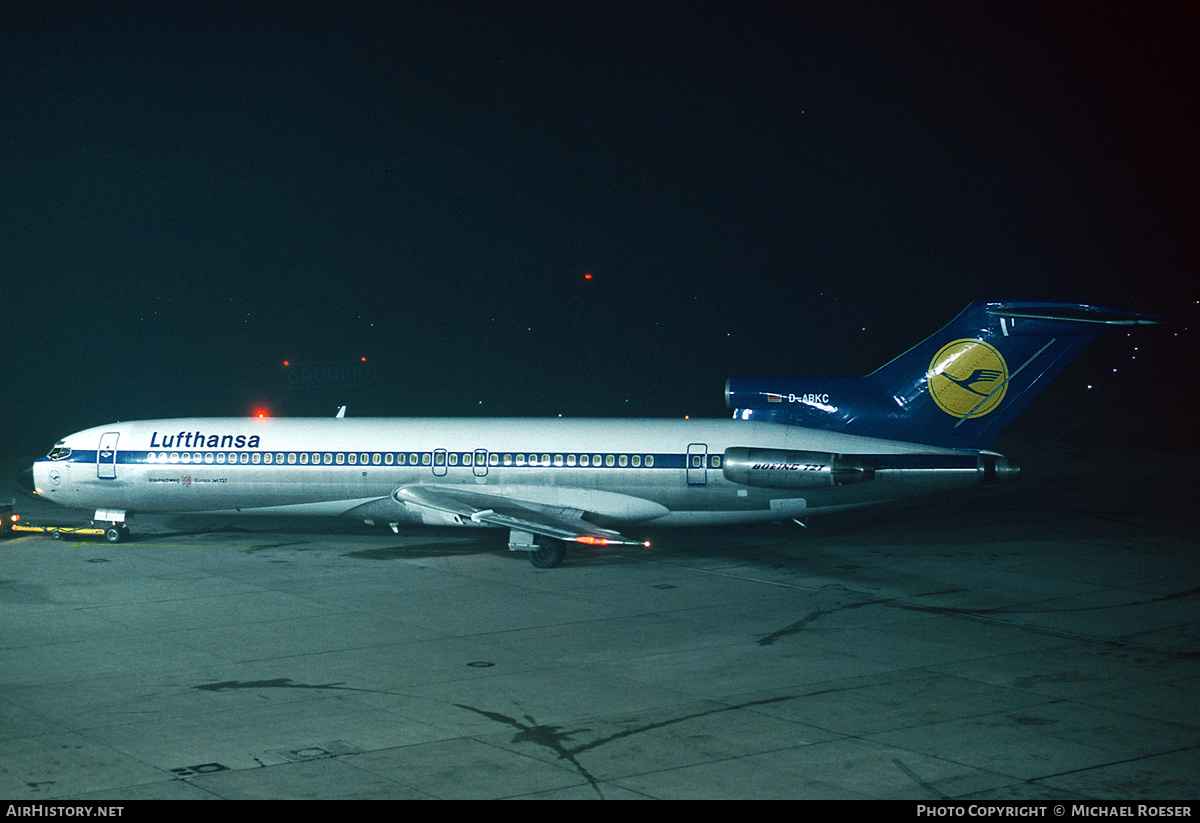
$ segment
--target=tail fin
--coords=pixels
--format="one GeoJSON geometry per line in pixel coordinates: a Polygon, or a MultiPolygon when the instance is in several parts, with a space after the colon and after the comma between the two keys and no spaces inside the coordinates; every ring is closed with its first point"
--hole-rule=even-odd
{"type": "Polygon", "coordinates": [[[984,449],[1098,333],[1161,321],[1149,315],[1077,304],[1040,301],[973,302],[946,327],[868,376],[859,378],[728,379],[725,398],[735,418],[766,421],[955,448],[984,449]]]}

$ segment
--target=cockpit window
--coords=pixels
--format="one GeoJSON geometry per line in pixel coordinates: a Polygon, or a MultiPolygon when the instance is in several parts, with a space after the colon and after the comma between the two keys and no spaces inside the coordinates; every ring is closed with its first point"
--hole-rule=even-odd
{"type": "Polygon", "coordinates": [[[69,457],[71,453],[71,448],[63,445],[56,445],[47,455],[50,460],[63,460],[69,457]]]}

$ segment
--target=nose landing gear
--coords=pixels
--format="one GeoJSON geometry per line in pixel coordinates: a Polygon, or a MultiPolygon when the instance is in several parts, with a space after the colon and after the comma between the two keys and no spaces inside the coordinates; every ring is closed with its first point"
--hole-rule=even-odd
{"type": "Polygon", "coordinates": [[[130,530],[127,524],[123,523],[113,523],[104,528],[104,538],[110,543],[118,543],[128,541],[130,534],[130,530]]]}

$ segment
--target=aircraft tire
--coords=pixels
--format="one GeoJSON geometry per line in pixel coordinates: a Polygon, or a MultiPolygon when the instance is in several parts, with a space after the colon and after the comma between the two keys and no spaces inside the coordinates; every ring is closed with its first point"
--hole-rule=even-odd
{"type": "Polygon", "coordinates": [[[566,547],[558,541],[553,541],[551,545],[538,545],[527,553],[529,561],[535,568],[547,569],[556,567],[562,563],[566,555],[566,547]]]}

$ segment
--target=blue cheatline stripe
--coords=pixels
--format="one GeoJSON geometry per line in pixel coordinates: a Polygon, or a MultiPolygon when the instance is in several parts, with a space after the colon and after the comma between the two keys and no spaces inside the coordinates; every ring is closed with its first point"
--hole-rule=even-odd
{"type": "MultiPolygon", "coordinates": [[[[220,451],[222,455],[236,455],[235,459],[217,463],[216,452],[188,451],[190,455],[202,454],[200,459],[170,460],[169,455],[181,452],[119,451],[116,463],[123,465],[216,467],[220,466],[308,468],[438,469],[459,470],[476,468],[471,464],[462,463],[462,457],[475,452],[455,452],[460,457],[457,465],[442,464],[434,465],[432,452],[395,451],[389,452],[352,452],[299,451],[283,452],[257,450],[253,451],[220,451]],[[369,462],[349,463],[348,454],[372,456],[369,462]],[[382,455],[393,454],[393,464],[384,463],[382,455]],[[410,462],[410,455],[418,455],[418,463],[410,462]],[[325,462],[325,454],[333,455],[332,462],[325,462]],[[309,458],[307,463],[299,462],[302,454],[309,458]],[[381,455],[381,462],[374,463],[375,454],[381,455]],[[168,455],[166,461],[157,459],[160,454],[168,455]],[[405,463],[395,462],[402,454],[405,463]],[[271,462],[264,462],[265,455],[270,455],[271,462]],[[343,457],[342,463],[336,462],[339,454],[343,457]],[[203,455],[213,455],[211,460],[204,459],[203,455]],[[252,462],[257,454],[260,462],[252,462]],[[274,459],[283,454],[283,461],[274,459]]],[[[541,452],[537,452],[538,462],[488,464],[488,470],[505,469],[516,471],[554,468],[586,471],[599,469],[660,470],[681,470],[687,468],[688,454],[638,453],[642,465],[632,466],[633,453],[599,453],[599,463],[592,459],[597,453],[588,453],[588,465],[580,465],[576,454],[576,465],[540,461],[541,452]],[[622,454],[628,459],[623,467],[618,462],[622,454]],[[615,465],[608,465],[606,459],[611,456],[615,465]]],[[[978,455],[974,452],[955,454],[852,454],[846,456],[861,460],[878,470],[923,469],[975,469],[978,464],[978,455]]],[[[64,461],[39,460],[52,463],[59,462],[92,465],[97,464],[96,451],[89,450],[73,454],[64,461]]],[[[719,471],[720,465],[713,465],[712,458],[722,456],[717,453],[708,453],[704,468],[719,471]]]]}
{"type": "MultiPolygon", "coordinates": [[[[330,452],[319,450],[290,451],[286,452],[259,450],[186,451],[194,457],[186,461],[178,458],[183,452],[174,450],[160,451],[122,451],[116,453],[116,463],[124,465],[263,466],[352,468],[433,468],[433,452],[406,451],[372,452],[330,452]],[[370,455],[371,461],[350,463],[347,457],[352,454],[358,457],[364,454],[370,455]],[[235,455],[236,459],[217,462],[217,453],[224,455],[235,455]],[[393,462],[389,464],[382,461],[387,454],[393,455],[393,462]],[[333,455],[332,462],[325,463],[325,454],[333,455]],[[309,458],[307,463],[300,463],[300,454],[309,458]],[[409,459],[411,455],[418,455],[418,462],[414,463],[409,459]],[[166,460],[159,460],[157,455],[168,455],[166,460]],[[375,455],[380,455],[381,463],[374,462],[375,455]],[[213,455],[212,460],[205,460],[203,455],[213,455]],[[264,459],[266,455],[272,456],[269,464],[264,459]],[[259,462],[253,462],[255,454],[259,456],[259,462]],[[282,462],[274,458],[283,454],[282,462]],[[312,455],[317,455],[320,460],[313,461],[312,455]],[[336,462],[340,453],[343,462],[336,462]],[[196,454],[202,455],[200,459],[193,459],[196,454]],[[169,460],[173,453],[177,459],[169,460]],[[244,454],[247,462],[241,462],[244,454]],[[397,462],[402,457],[405,463],[397,462]]],[[[512,463],[487,464],[489,469],[533,469],[556,468],[587,470],[594,469],[682,469],[686,467],[686,454],[587,452],[588,465],[581,465],[578,459],[582,453],[574,453],[576,464],[554,463],[553,456],[548,464],[539,459],[546,452],[536,451],[538,462],[515,463],[516,452],[488,452],[492,454],[513,455],[512,463]],[[626,457],[626,466],[619,465],[620,456],[626,457]],[[640,465],[632,465],[634,456],[640,458],[640,465]],[[614,466],[606,464],[609,457],[613,458],[614,466]],[[602,459],[598,462],[592,459],[598,454],[602,459]]],[[[58,462],[90,465],[98,463],[95,450],[75,452],[66,460],[56,461],[40,458],[39,462],[58,462]]],[[[447,452],[458,456],[458,465],[438,464],[437,468],[460,469],[473,469],[473,464],[461,462],[463,457],[475,455],[471,452],[447,452]]],[[[535,450],[524,450],[523,455],[535,454],[535,450]]]]}

